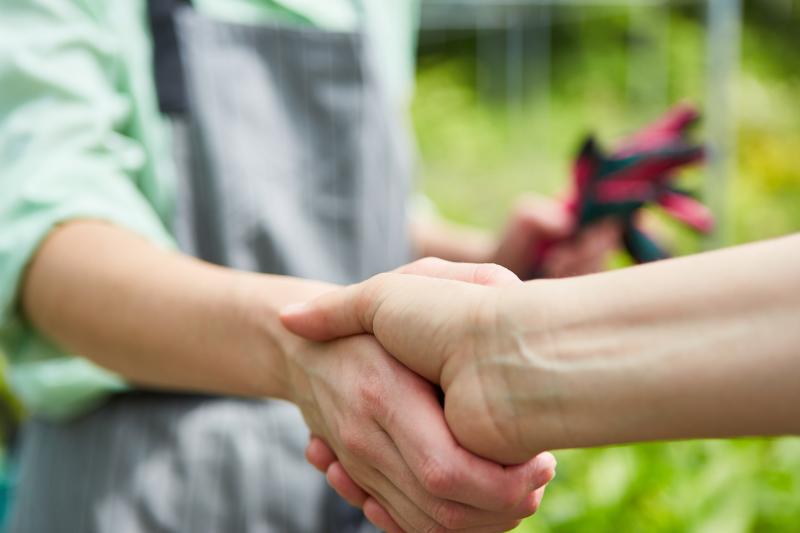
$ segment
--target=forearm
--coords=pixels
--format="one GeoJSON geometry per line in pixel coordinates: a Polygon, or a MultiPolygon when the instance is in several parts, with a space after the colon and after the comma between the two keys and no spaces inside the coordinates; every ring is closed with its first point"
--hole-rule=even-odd
{"type": "Polygon", "coordinates": [[[549,282],[533,282],[517,293],[507,291],[519,346],[529,364],[527,370],[510,376],[526,440],[532,448],[547,447],[560,448],[648,440],[800,433],[800,236],[582,278],[549,282]],[[538,300],[549,305],[543,312],[530,312],[538,300]]]}
{"type": "Polygon", "coordinates": [[[78,221],[57,228],[41,247],[30,267],[23,287],[22,302],[25,312],[34,325],[60,345],[122,375],[132,382],[144,386],[249,396],[287,397],[287,381],[282,344],[288,335],[278,323],[277,310],[285,304],[313,297],[329,289],[328,285],[284,277],[246,273],[215,266],[172,252],[161,250],[127,231],[100,222],[78,221]]]}

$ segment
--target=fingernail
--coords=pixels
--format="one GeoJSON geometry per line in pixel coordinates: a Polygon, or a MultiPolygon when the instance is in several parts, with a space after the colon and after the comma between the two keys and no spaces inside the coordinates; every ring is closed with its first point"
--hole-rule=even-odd
{"type": "Polygon", "coordinates": [[[548,452],[542,452],[542,460],[545,466],[555,471],[557,465],[557,461],[555,457],[552,453],[548,452]]]}
{"type": "Polygon", "coordinates": [[[532,491],[550,482],[555,476],[557,461],[554,455],[549,452],[544,452],[537,456],[535,473],[537,474],[531,481],[532,485],[532,491]]]}

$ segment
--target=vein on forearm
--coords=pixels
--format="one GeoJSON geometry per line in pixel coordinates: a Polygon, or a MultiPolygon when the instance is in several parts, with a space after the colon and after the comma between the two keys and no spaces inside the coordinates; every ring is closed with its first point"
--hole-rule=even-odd
{"type": "Polygon", "coordinates": [[[797,348],[800,343],[800,237],[791,238],[594,276],[530,285],[518,308],[524,310],[539,305],[552,305],[555,311],[543,313],[550,321],[545,325],[521,318],[520,347],[525,350],[530,364],[542,379],[559,384],[554,393],[560,415],[567,427],[564,435],[568,445],[587,445],[640,440],[796,432],[800,413],[786,412],[800,403],[800,392],[790,384],[800,376],[797,348]]]}

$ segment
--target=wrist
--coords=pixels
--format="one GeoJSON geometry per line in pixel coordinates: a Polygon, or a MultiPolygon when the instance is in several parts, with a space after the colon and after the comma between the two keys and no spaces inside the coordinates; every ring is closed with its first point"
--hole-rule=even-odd
{"type": "Polygon", "coordinates": [[[524,443],[545,448],[578,447],[640,441],[780,433],[790,430],[797,417],[785,408],[787,391],[796,391],[796,374],[780,369],[793,368],[787,361],[796,361],[790,337],[775,332],[795,332],[788,317],[797,315],[791,298],[798,293],[786,289],[788,280],[796,280],[796,252],[789,240],[762,244],[667,261],[596,275],[552,281],[532,282],[505,298],[503,314],[512,325],[526,359],[525,369],[508,376],[524,443]],[[771,275],[761,275],[763,268],[771,275]]]}
{"type": "Polygon", "coordinates": [[[563,434],[563,423],[560,397],[564,388],[561,384],[562,377],[555,369],[545,313],[550,311],[550,286],[541,285],[529,288],[522,284],[503,287],[475,287],[481,297],[465,308],[472,320],[464,321],[457,350],[451,350],[442,367],[441,383],[445,393],[445,413],[452,431],[461,444],[475,453],[508,464],[517,464],[547,449],[564,446],[568,440],[563,434]]]}
{"type": "Polygon", "coordinates": [[[560,369],[557,338],[558,328],[553,327],[561,314],[557,292],[556,281],[539,280],[522,286],[503,288],[498,296],[498,329],[510,342],[507,348],[519,363],[515,371],[505,373],[504,387],[509,393],[509,411],[514,414],[515,420],[508,425],[509,434],[517,436],[515,444],[531,456],[544,450],[565,447],[561,444],[571,439],[563,433],[566,426],[564,372],[560,369]]]}
{"type": "Polygon", "coordinates": [[[301,369],[296,360],[307,341],[289,332],[280,322],[279,315],[280,310],[287,305],[308,300],[330,290],[332,286],[324,283],[288,277],[258,274],[242,273],[234,292],[240,316],[247,326],[248,336],[248,357],[258,358],[262,371],[253,377],[257,384],[258,396],[278,398],[296,403],[296,397],[300,389],[301,369]]]}
{"type": "Polygon", "coordinates": [[[622,352],[632,346],[620,343],[619,325],[605,319],[608,313],[613,314],[613,306],[598,300],[591,285],[573,278],[561,280],[540,280],[527,283],[522,288],[507,290],[500,308],[500,316],[522,362],[520,371],[507,374],[507,386],[514,404],[513,412],[518,413],[515,429],[522,444],[530,454],[549,449],[591,446],[609,443],[637,418],[642,402],[631,402],[629,382],[641,381],[635,359],[622,352]]]}
{"type": "Polygon", "coordinates": [[[248,273],[237,273],[237,278],[231,293],[234,300],[237,317],[244,325],[245,333],[240,340],[244,347],[243,357],[253,360],[252,368],[257,369],[252,376],[253,397],[269,397],[285,399],[287,389],[284,347],[281,341],[282,334],[279,330],[278,313],[275,303],[271,301],[268,289],[261,275],[248,273]]]}
{"type": "Polygon", "coordinates": [[[686,341],[692,331],[702,329],[701,323],[686,309],[645,293],[654,284],[635,279],[633,269],[598,275],[528,283],[519,296],[509,298],[509,313],[526,360],[525,371],[512,375],[510,386],[522,390],[516,408],[522,413],[519,431],[528,445],[538,449],[585,447],[666,438],[687,433],[684,427],[692,418],[691,402],[696,395],[690,390],[680,391],[682,380],[676,358],[688,355],[686,341]]]}

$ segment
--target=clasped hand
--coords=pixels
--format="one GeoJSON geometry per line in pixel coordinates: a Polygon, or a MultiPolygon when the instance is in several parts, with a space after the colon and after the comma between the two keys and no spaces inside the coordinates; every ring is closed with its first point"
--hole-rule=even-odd
{"type": "Polygon", "coordinates": [[[425,258],[393,273],[379,275],[366,282],[332,292],[310,303],[285,309],[281,316],[285,326],[298,335],[319,343],[294,352],[308,354],[298,364],[295,402],[300,406],[314,436],[306,453],[311,463],[326,473],[330,484],[349,502],[363,508],[369,520],[388,531],[504,531],[537,510],[546,483],[554,476],[555,459],[547,452],[533,456],[517,438],[505,381],[520,357],[513,345],[506,345],[494,333],[498,326],[495,286],[522,283],[512,272],[495,265],[470,265],[425,258]],[[440,385],[445,394],[443,411],[434,384],[440,385]],[[493,354],[490,365],[485,354],[493,354]]]}

